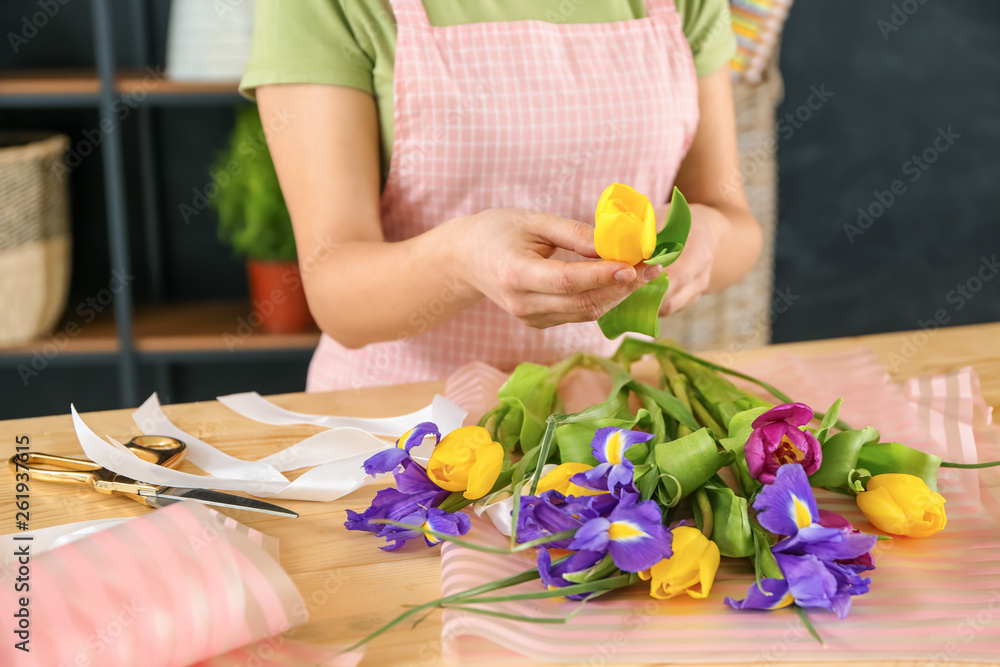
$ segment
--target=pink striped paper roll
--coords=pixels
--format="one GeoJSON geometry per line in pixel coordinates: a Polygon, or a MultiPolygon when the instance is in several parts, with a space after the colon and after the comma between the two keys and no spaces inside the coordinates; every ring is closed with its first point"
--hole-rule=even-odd
{"type": "MultiPolygon", "coordinates": [[[[16,648],[17,636],[8,634],[0,644],[0,665],[47,666],[114,666],[177,667],[195,664],[221,654],[254,656],[233,650],[281,633],[307,621],[307,611],[291,580],[276,561],[276,541],[198,503],[178,503],[30,557],[30,592],[15,593],[16,568],[3,573],[4,584],[0,586],[0,615],[9,620],[21,606],[16,596],[29,597],[30,653],[16,648]]],[[[278,636],[269,649],[256,648],[269,660],[280,650],[292,657],[306,650],[278,636]]],[[[319,653],[327,659],[333,653],[326,649],[319,653]]],[[[318,664],[322,661],[309,657],[308,664],[318,664]]],[[[259,659],[252,664],[270,664],[259,659]]]]}
{"type": "MultiPolygon", "coordinates": [[[[878,661],[947,664],[975,661],[995,663],[1000,650],[1000,469],[969,471],[942,469],[938,486],[947,499],[948,529],[928,539],[894,539],[877,543],[870,594],[855,598],[849,618],[842,620],[823,610],[810,611],[811,620],[827,643],[824,648],[811,639],[792,609],[769,612],[735,612],[722,603],[726,596],[742,598],[754,576],[747,560],[724,559],[709,599],[678,598],[662,602],[650,599],[645,585],[591,601],[568,625],[531,624],[453,611],[444,611],[443,644],[445,655],[464,664],[516,664],[525,659],[577,664],[652,663],[784,663],[878,661]]],[[[865,349],[816,358],[782,356],[745,370],[821,411],[840,396],[846,398],[840,415],[855,427],[870,425],[880,429],[884,441],[898,441],[957,462],[1000,459],[1000,429],[987,424],[975,374],[969,367],[945,376],[913,380],[902,387],[892,384],[874,354],[865,349]]],[[[531,556],[494,556],[447,544],[442,549],[442,589],[446,596],[535,566],[531,556]]],[[[567,616],[577,603],[552,600],[535,600],[482,606],[495,611],[541,617],[567,616]]],[[[863,530],[874,532],[851,498],[820,491],[817,495],[821,507],[839,512],[863,530]]],[[[468,538],[503,547],[507,542],[487,523],[475,520],[468,538]]],[[[540,589],[537,581],[520,585],[517,592],[540,589]]]]}

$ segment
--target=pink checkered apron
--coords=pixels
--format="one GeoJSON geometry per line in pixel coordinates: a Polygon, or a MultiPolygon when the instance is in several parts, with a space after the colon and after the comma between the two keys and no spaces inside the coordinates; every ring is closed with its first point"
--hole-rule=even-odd
{"type": "MultiPolygon", "coordinates": [[[[447,220],[492,208],[527,208],[591,223],[598,195],[612,182],[629,183],[659,206],[668,200],[677,169],[693,138],[698,121],[697,82],[692,56],[673,0],[647,0],[646,18],[599,24],[561,24],[538,21],[493,22],[431,27],[420,0],[391,0],[398,25],[394,82],[394,141],[389,175],[381,199],[381,218],[386,240],[392,243],[416,236],[447,220]]],[[[476,359],[507,371],[522,361],[550,364],[578,349],[608,354],[616,345],[604,339],[596,323],[568,324],[541,330],[528,327],[486,299],[443,324],[434,321],[454,294],[448,288],[414,312],[397,340],[348,350],[324,334],[309,369],[307,390],[319,391],[444,378],[462,364],[476,359]]]]}

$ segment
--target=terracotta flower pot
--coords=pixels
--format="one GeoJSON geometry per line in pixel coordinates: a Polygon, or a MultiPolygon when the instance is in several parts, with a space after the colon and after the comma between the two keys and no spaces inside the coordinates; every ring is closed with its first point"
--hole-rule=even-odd
{"type": "Polygon", "coordinates": [[[309,310],[302,283],[299,267],[296,261],[269,261],[248,259],[246,264],[251,297],[256,320],[260,322],[261,329],[270,333],[298,333],[315,326],[309,310]]]}

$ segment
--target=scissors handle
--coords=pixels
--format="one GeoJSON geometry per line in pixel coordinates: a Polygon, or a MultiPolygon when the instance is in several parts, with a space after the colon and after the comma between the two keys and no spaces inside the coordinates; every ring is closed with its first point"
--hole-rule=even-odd
{"type": "Polygon", "coordinates": [[[169,468],[175,468],[184,457],[187,445],[173,437],[156,435],[141,435],[133,438],[126,446],[141,458],[157,465],[169,468]]]}
{"type": "Polygon", "coordinates": [[[103,467],[90,461],[65,457],[37,452],[25,452],[13,456],[10,460],[10,468],[16,472],[20,470],[27,469],[33,479],[46,481],[77,484],[96,485],[97,481],[103,479],[102,472],[107,472],[103,467]]]}
{"type": "MultiPolygon", "coordinates": [[[[106,493],[117,491],[128,492],[127,486],[142,485],[136,481],[117,474],[89,460],[65,457],[37,452],[23,452],[12,457],[9,462],[10,468],[15,471],[27,469],[33,479],[55,482],[90,485],[99,491],[106,493]]],[[[185,455],[186,447],[182,441],[167,436],[143,435],[134,438],[126,444],[127,448],[141,458],[157,465],[173,468],[179,464],[185,455]]]]}

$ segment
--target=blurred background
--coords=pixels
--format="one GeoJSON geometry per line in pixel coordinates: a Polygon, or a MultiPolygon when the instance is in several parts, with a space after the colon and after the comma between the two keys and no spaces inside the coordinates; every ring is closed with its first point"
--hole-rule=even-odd
{"type": "MultiPolygon", "coordinates": [[[[248,284],[263,275],[245,260],[288,261],[287,221],[251,105],[234,92],[253,8],[249,0],[187,2],[162,0],[4,0],[0,5],[0,305],[0,419],[67,412],[71,401],[82,411],[132,406],[155,390],[164,402],[204,400],[235,391],[300,392],[318,333],[308,321],[263,322],[268,313],[254,310],[248,284]],[[210,61],[188,58],[195,47],[209,51],[210,61]]],[[[758,98],[743,148],[740,180],[757,191],[765,217],[776,218],[774,252],[762,264],[746,341],[716,337],[704,346],[737,350],[769,340],[784,342],[1000,320],[1000,265],[1000,160],[1000,4],[986,0],[841,0],[835,3],[798,0],[792,4],[764,80],[739,84],[758,98]]],[[[278,282],[293,283],[283,269],[278,282]]]]}

